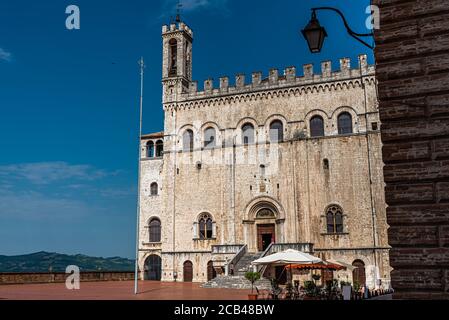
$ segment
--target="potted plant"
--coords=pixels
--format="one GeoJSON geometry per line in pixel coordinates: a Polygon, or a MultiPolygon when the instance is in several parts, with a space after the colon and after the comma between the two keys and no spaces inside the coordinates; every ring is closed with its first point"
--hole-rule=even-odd
{"type": "Polygon", "coordinates": [[[314,274],[313,273],[312,278],[315,282],[316,285],[316,282],[320,280],[321,279],[321,275],[318,274],[314,274]]]}
{"type": "Polygon", "coordinates": [[[249,300],[257,300],[258,296],[258,294],[254,294],[254,283],[260,279],[261,277],[261,276],[259,272],[257,272],[249,271],[245,273],[245,278],[249,281],[251,282],[252,289],[251,294],[248,295],[249,300]]]}
{"type": "Polygon", "coordinates": [[[316,300],[318,297],[318,293],[316,285],[314,282],[315,281],[305,281],[304,283],[304,287],[306,294],[304,298],[304,300],[316,300]]]}
{"type": "Polygon", "coordinates": [[[354,280],[353,287],[355,296],[356,300],[357,300],[361,299],[361,295],[360,292],[361,286],[359,282],[355,281],[354,280]]]}

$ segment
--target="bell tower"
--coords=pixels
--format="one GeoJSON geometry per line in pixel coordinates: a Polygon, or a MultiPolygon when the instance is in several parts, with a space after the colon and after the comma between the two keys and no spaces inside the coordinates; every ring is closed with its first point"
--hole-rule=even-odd
{"type": "Polygon", "coordinates": [[[193,33],[191,29],[182,21],[178,15],[175,23],[171,23],[169,26],[164,25],[162,29],[163,49],[163,72],[162,77],[164,102],[168,102],[175,101],[178,94],[181,94],[188,91],[190,84],[192,81],[192,53],[193,33]]]}

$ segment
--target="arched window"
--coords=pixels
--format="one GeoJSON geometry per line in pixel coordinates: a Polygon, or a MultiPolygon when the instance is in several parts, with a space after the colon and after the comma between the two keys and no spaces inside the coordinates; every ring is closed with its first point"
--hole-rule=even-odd
{"type": "Polygon", "coordinates": [[[153,158],[154,156],[154,143],[153,141],[149,141],[146,146],[146,154],[148,158],[153,158]]]}
{"type": "Polygon", "coordinates": [[[157,196],[158,194],[158,184],[154,182],[154,183],[151,184],[150,188],[151,196],[157,196]]]}
{"type": "Polygon", "coordinates": [[[343,210],[338,206],[334,205],[329,207],[326,213],[327,229],[327,233],[332,234],[337,234],[342,233],[344,232],[343,221],[343,210]]]}
{"type": "Polygon", "coordinates": [[[255,140],[255,136],[254,127],[252,124],[248,123],[242,126],[242,142],[244,145],[253,144],[255,140]]]}
{"type": "Polygon", "coordinates": [[[347,112],[343,112],[345,113],[341,113],[338,117],[338,133],[341,134],[349,134],[353,133],[353,131],[352,116],[347,112]]]}
{"type": "Polygon", "coordinates": [[[270,142],[274,142],[272,143],[278,142],[282,142],[283,140],[283,130],[284,132],[283,124],[281,121],[277,120],[275,121],[273,121],[270,126],[270,142]]]}
{"type": "Polygon", "coordinates": [[[194,135],[192,130],[186,130],[183,135],[183,151],[192,152],[194,147],[194,135]]]}
{"type": "Polygon", "coordinates": [[[212,127],[210,127],[206,129],[204,133],[204,147],[207,148],[211,148],[216,146],[216,130],[212,127]]]}
{"type": "Polygon", "coordinates": [[[177,74],[177,40],[175,39],[171,39],[169,42],[170,52],[169,71],[169,76],[176,76],[177,74]]]}
{"type": "Polygon", "coordinates": [[[314,116],[310,121],[310,127],[311,137],[322,137],[325,135],[324,132],[324,121],[322,117],[320,116],[314,116]]]}
{"type": "Polygon", "coordinates": [[[213,237],[213,222],[212,218],[209,214],[205,213],[200,216],[199,221],[199,235],[201,240],[205,240],[214,238],[213,237]]]}
{"type": "Polygon", "coordinates": [[[150,240],[149,238],[150,243],[160,243],[161,241],[161,223],[159,219],[155,218],[152,218],[149,224],[149,234],[150,240]]]}
{"type": "Polygon", "coordinates": [[[156,157],[162,157],[163,155],[163,148],[164,150],[163,142],[164,141],[161,140],[157,141],[156,146],[156,157]]]}

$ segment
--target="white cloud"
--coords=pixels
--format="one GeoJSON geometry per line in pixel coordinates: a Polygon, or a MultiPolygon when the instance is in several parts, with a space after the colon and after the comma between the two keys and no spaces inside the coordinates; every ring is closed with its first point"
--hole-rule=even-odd
{"type": "Polygon", "coordinates": [[[12,57],[11,53],[4,50],[5,49],[0,48],[0,61],[5,61],[7,62],[11,61],[11,57],[12,57]]]}
{"type": "Polygon", "coordinates": [[[72,165],[65,162],[44,162],[40,163],[31,163],[0,166],[0,178],[5,178],[9,181],[12,179],[17,179],[26,180],[33,184],[42,185],[60,181],[75,180],[93,181],[113,174],[105,171],[97,169],[89,165],[72,165]]]}
{"type": "MultiPolygon", "coordinates": [[[[228,0],[181,0],[182,7],[182,11],[187,12],[195,11],[201,9],[207,8],[209,7],[219,9],[225,9],[227,4],[228,0]]],[[[166,0],[166,6],[170,12],[169,14],[173,14],[175,12],[175,8],[177,8],[178,0],[166,0]]]]}
{"type": "Polygon", "coordinates": [[[70,221],[96,212],[95,210],[82,201],[74,199],[67,199],[49,196],[37,192],[29,191],[24,192],[7,192],[0,194],[0,214],[2,218],[35,220],[35,221],[52,219],[51,221],[58,220],[70,221]]]}
{"type": "Polygon", "coordinates": [[[199,8],[211,5],[211,1],[209,0],[184,0],[183,2],[182,0],[183,9],[187,11],[192,11],[199,8]]]}

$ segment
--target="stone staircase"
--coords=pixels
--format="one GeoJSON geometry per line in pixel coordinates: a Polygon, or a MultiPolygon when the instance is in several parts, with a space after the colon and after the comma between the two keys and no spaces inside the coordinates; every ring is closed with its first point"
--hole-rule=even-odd
{"type": "Polygon", "coordinates": [[[234,275],[239,276],[244,276],[246,272],[254,270],[251,264],[255,260],[259,259],[262,254],[263,253],[246,253],[237,263],[234,268],[234,275]]]}
{"type": "MultiPolygon", "coordinates": [[[[203,288],[216,288],[237,289],[251,289],[251,283],[247,280],[246,280],[244,276],[218,276],[218,277],[202,285],[203,288]]],[[[261,279],[256,282],[254,286],[259,290],[271,290],[271,282],[267,279],[261,279]]]]}
{"type": "MultiPolygon", "coordinates": [[[[260,257],[262,253],[246,253],[237,263],[234,268],[234,275],[224,276],[219,276],[201,286],[204,288],[217,288],[240,289],[251,289],[251,284],[244,276],[247,271],[253,270],[251,263],[256,260],[260,257]]],[[[259,290],[271,290],[271,284],[269,280],[263,278],[256,282],[254,286],[259,290]]]]}

